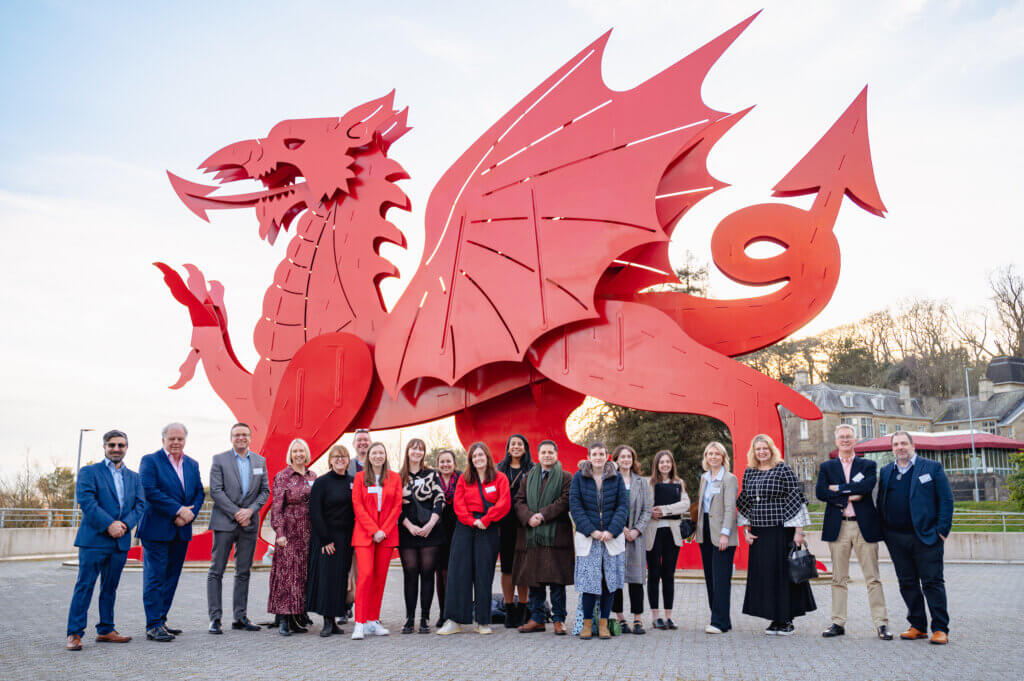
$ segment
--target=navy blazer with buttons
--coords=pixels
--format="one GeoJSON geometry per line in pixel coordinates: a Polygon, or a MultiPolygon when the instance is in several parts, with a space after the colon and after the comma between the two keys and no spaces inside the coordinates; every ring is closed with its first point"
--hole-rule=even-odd
{"type": "Polygon", "coordinates": [[[861,500],[851,502],[859,529],[864,540],[868,542],[877,542],[882,540],[881,522],[872,495],[877,479],[877,465],[873,460],[855,456],[851,464],[850,483],[847,482],[841,461],[837,458],[825,461],[820,465],[816,488],[816,495],[819,500],[825,502],[825,507],[822,531],[822,540],[828,542],[837,541],[840,531],[843,513],[850,496],[861,495],[861,500]],[[829,490],[829,485],[838,485],[838,491],[829,490]],[[854,481],[859,474],[864,477],[854,481]]]}
{"type": "Polygon", "coordinates": [[[101,548],[127,552],[131,545],[131,531],[139,522],[145,507],[142,487],[138,475],[123,465],[124,499],[123,504],[119,503],[113,476],[105,461],[80,468],[75,488],[76,499],[82,511],[82,520],[75,538],[74,546],[85,548],[101,548]],[[106,530],[116,520],[123,522],[129,530],[119,538],[112,537],[106,530]]]}
{"type": "MultiPolygon", "coordinates": [[[[914,466],[909,473],[912,477],[910,485],[910,513],[916,536],[926,545],[933,545],[940,540],[938,534],[946,538],[951,530],[954,501],[950,485],[941,463],[917,455],[914,466]],[[922,483],[921,478],[926,476],[930,478],[922,483]]],[[[885,530],[885,497],[890,477],[897,474],[895,461],[882,468],[880,475],[877,503],[882,523],[883,533],[885,530]]]]}
{"type": "Polygon", "coordinates": [[[139,475],[144,491],[146,507],[139,525],[138,536],[141,540],[166,541],[180,540],[187,541],[192,538],[192,522],[178,528],[173,522],[179,509],[183,506],[191,507],[193,514],[197,516],[205,498],[198,463],[186,455],[182,456],[184,488],[165,451],[161,449],[143,457],[140,462],[139,475]]]}

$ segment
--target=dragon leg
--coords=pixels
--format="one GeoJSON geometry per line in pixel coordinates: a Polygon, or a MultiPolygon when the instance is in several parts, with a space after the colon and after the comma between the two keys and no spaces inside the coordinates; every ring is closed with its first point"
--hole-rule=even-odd
{"type": "Polygon", "coordinates": [[[551,381],[540,381],[459,411],[454,418],[460,442],[467,447],[473,442],[484,441],[497,461],[502,458],[507,438],[514,433],[523,434],[535,452],[538,442],[547,439],[555,441],[558,447],[559,459],[566,471],[573,472],[578,461],[586,456],[586,449],[572,442],[566,433],[565,427],[568,416],[583,403],[584,395],[551,381]]]}

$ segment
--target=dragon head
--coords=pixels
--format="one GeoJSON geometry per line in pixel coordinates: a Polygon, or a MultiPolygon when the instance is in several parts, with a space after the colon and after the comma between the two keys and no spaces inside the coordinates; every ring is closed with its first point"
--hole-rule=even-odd
{"type": "Polygon", "coordinates": [[[285,229],[298,214],[308,209],[320,212],[341,201],[351,193],[350,181],[357,177],[359,157],[375,152],[386,154],[388,147],[411,128],[406,125],[408,108],[398,112],[393,109],[394,90],[386,96],[360,105],[339,118],[317,118],[286,120],[274,126],[266,137],[237,142],[220,149],[200,164],[199,169],[212,174],[219,185],[241,180],[256,179],[264,185],[264,191],[226,196],[210,196],[218,187],[190,182],[168,172],[173,187],[186,206],[200,217],[208,221],[206,210],[253,207],[259,220],[260,236],[273,243],[280,229],[285,229]]]}

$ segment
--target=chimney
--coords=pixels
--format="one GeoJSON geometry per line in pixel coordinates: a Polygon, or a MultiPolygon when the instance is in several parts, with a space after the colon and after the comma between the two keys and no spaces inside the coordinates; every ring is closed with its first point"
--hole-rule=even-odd
{"type": "Polygon", "coordinates": [[[809,384],[809,375],[808,371],[804,370],[796,370],[794,377],[794,388],[798,388],[806,386],[809,384]]]}
{"type": "Polygon", "coordinates": [[[987,401],[992,397],[994,390],[994,384],[992,380],[985,378],[979,380],[978,385],[978,396],[980,401],[987,401]]]}
{"type": "Polygon", "coordinates": [[[910,395],[910,388],[908,382],[901,382],[899,385],[900,400],[902,407],[903,413],[908,416],[912,416],[913,414],[912,401],[910,395]]]}

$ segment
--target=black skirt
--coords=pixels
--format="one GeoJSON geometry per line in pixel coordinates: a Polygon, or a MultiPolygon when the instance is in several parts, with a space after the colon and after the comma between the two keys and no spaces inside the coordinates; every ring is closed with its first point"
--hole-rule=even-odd
{"type": "Polygon", "coordinates": [[[335,553],[331,555],[323,554],[321,542],[314,533],[310,539],[310,549],[306,589],[306,612],[314,612],[327,617],[336,617],[345,613],[347,608],[347,596],[348,576],[352,560],[351,533],[346,539],[335,541],[335,553]]]}
{"type": "Polygon", "coordinates": [[[751,531],[758,537],[750,547],[745,595],[742,609],[742,613],[776,622],[785,622],[815,610],[816,606],[809,583],[794,584],[790,581],[788,571],[788,552],[795,533],[795,528],[778,526],[768,527],[752,527],[751,531]]]}

